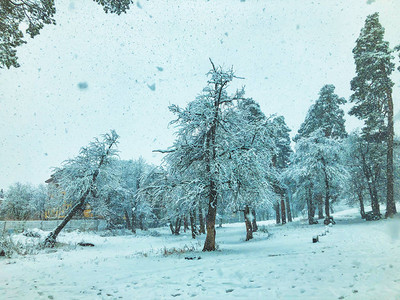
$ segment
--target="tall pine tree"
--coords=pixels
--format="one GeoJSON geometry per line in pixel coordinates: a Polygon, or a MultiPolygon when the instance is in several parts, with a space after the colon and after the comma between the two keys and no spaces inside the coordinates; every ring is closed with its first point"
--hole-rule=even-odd
{"type": "Polygon", "coordinates": [[[356,45],[353,51],[356,68],[356,75],[351,82],[351,89],[354,93],[350,96],[350,101],[355,104],[349,113],[364,121],[363,136],[368,141],[386,146],[387,158],[386,174],[387,182],[387,199],[386,216],[392,217],[396,212],[396,208],[394,200],[393,151],[394,128],[393,119],[393,109],[392,88],[394,84],[390,78],[390,76],[394,69],[392,51],[389,47],[389,43],[383,39],[384,35],[384,29],[379,21],[379,13],[374,13],[366,18],[365,24],[361,31],[360,35],[356,41],[356,45]]]}

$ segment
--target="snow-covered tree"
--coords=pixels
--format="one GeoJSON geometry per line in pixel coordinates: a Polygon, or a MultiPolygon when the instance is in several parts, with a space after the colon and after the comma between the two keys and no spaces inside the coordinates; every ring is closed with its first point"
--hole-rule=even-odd
{"type": "Polygon", "coordinates": [[[26,220],[30,218],[32,214],[31,207],[30,205],[32,201],[34,190],[32,186],[28,184],[23,184],[18,182],[10,186],[6,192],[4,199],[1,205],[1,213],[6,219],[17,220],[26,220]]]}
{"type": "Polygon", "coordinates": [[[325,199],[325,220],[329,223],[331,199],[337,192],[339,188],[347,179],[348,173],[341,159],[341,154],[343,150],[340,140],[332,138],[325,137],[325,131],[322,129],[312,132],[310,136],[299,139],[296,144],[295,151],[292,156],[291,161],[291,165],[285,173],[286,176],[296,181],[298,191],[298,195],[304,196],[308,210],[308,217],[310,225],[314,223],[314,219],[315,205],[314,201],[315,195],[322,192],[325,199]]]}
{"type": "Polygon", "coordinates": [[[369,142],[382,143],[386,143],[386,176],[387,182],[386,187],[387,193],[386,198],[387,202],[386,215],[390,217],[396,213],[396,208],[394,198],[394,186],[393,145],[394,134],[392,89],[394,84],[390,78],[390,76],[394,69],[393,56],[388,42],[384,40],[384,29],[379,21],[379,13],[374,13],[366,18],[365,24],[360,33],[353,51],[356,68],[356,75],[351,82],[351,89],[354,93],[351,95],[350,100],[354,105],[349,113],[364,121],[363,134],[364,138],[369,142]]]}
{"type": "Polygon", "coordinates": [[[102,141],[97,138],[86,147],[81,148],[79,155],[72,159],[66,160],[63,164],[61,168],[55,168],[52,177],[53,180],[64,193],[64,201],[72,203],[72,207],[63,220],[47,237],[44,243],[47,246],[54,246],[57,237],[60,232],[78,211],[83,209],[89,199],[97,199],[96,194],[101,193],[104,188],[104,182],[112,180],[115,175],[110,167],[112,160],[117,154],[116,145],[119,137],[113,129],[111,132],[102,136],[102,141]],[[98,182],[103,182],[99,186],[98,182]]]}
{"type": "Polygon", "coordinates": [[[90,194],[87,199],[92,203],[92,207],[94,214],[103,216],[106,220],[109,228],[113,228],[124,225],[129,229],[136,233],[136,228],[145,229],[149,224],[153,216],[150,203],[145,201],[138,196],[138,192],[142,185],[143,181],[151,167],[141,158],[134,160],[123,160],[115,159],[111,161],[108,169],[112,172],[112,176],[99,178],[97,184],[97,191],[94,195],[90,194]],[[96,199],[91,200],[94,196],[96,199]]]}
{"type": "Polygon", "coordinates": [[[39,185],[33,189],[33,193],[30,204],[30,208],[32,213],[32,218],[43,220],[45,217],[46,205],[48,201],[49,196],[48,189],[44,184],[39,185]]]}
{"type": "MultiPolygon", "coordinates": [[[[177,126],[177,138],[172,148],[166,151],[165,163],[169,166],[169,172],[173,178],[182,178],[188,186],[195,185],[198,189],[192,189],[196,194],[197,201],[205,201],[208,208],[206,222],[207,234],[203,251],[215,251],[215,225],[218,202],[228,188],[232,191],[237,190],[238,186],[244,191],[247,187],[242,184],[244,180],[237,176],[239,167],[248,173],[239,173],[242,177],[246,175],[252,176],[264,165],[268,165],[268,158],[264,155],[265,151],[255,146],[263,140],[262,131],[262,122],[257,120],[256,116],[251,116],[251,107],[256,108],[249,99],[244,99],[244,89],[240,90],[232,95],[228,94],[227,89],[229,84],[235,77],[233,70],[225,71],[212,63],[212,69],[208,74],[210,78],[206,87],[201,94],[184,109],[174,105],[170,107],[171,111],[176,114],[177,118],[173,123],[177,126]],[[238,106],[247,101],[249,109],[238,106]],[[253,170],[248,169],[252,166],[253,170]]],[[[254,177],[252,184],[255,189],[261,187],[265,189],[268,185],[257,181],[262,177],[254,177]]],[[[197,202],[188,199],[189,203],[197,202]]],[[[246,184],[251,180],[247,179],[246,184]]]]}
{"type": "Polygon", "coordinates": [[[322,217],[323,197],[325,200],[325,214],[326,222],[329,222],[331,200],[334,193],[336,193],[335,188],[336,178],[334,174],[336,171],[345,170],[341,164],[339,153],[341,148],[341,139],[347,136],[344,124],[344,113],[340,106],[345,103],[345,99],[341,98],[334,93],[335,86],[331,85],[324,85],[319,93],[319,97],[314,104],[310,107],[305,120],[302,124],[294,140],[299,144],[296,147],[296,153],[292,156],[290,171],[285,173],[288,178],[297,182],[297,186],[301,188],[307,199],[308,215],[310,224],[314,223],[315,204],[317,204],[319,211],[319,217],[322,217]]]}
{"type": "Polygon", "coordinates": [[[335,86],[330,84],[323,86],[319,93],[319,97],[314,104],[310,107],[305,120],[302,124],[294,140],[296,141],[301,138],[310,136],[310,134],[317,130],[322,129],[324,133],[325,137],[339,138],[343,138],[347,136],[344,123],[345,123],[344,117],[344,113],[340,106],[347,102],[345,99],[340,97],[334,93],[335,86]]]}
{"type": "Polygon", "coordinates": [[[288,216],[288,220],[292,222],[290,207],[290,203],[285,203],[288,199],[286,196],[286,188],[285,179],[282,172],[288,167],[290,160],[290,156],[292,152],[290,136],[289,135],[290,129],[287,125],[283,116],[278,116],[273,119],[271,124],[273,132],[271,133],[274,146],[275,146],[272,159],[274,172],[271,179],[274,184],[274,189],[277,195],[279,196],[274,204],[276,215],[276,220],[278,224],[281,216],[282,224],[286,224],[286,215],[288,216]]]}

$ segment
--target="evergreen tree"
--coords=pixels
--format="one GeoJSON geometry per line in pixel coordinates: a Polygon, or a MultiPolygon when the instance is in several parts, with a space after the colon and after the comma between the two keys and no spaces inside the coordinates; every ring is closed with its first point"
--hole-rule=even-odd
{"type": "MultiPolygon", "coordinates": [[[[301,162],[312,165],[307,159],[315,160],[315,167],[302,174],[308,174],[309,178],[298,179],[296,181],[301,184],[306,191],[310,225],[312,224],[315,211],[315,203],[319,208],[319,215],[322,216],[322,194],[324,194],[325,200],[325,212],[326,222],[329,222],[331,200],[334,192],[335,180],[332,174],[332,168],[339,169],[338,161],[335,161],[338,157],[337,149],[341,148],[339,140],[347,136],[344,124],[344,113],[340,106],[346,102],[344,98],[341,98],[334,93],[335,88],[334,85],[324,85],[319,93],[319,97],[314,104],[310,107],[305,120],[302,124],[294,140],[301,145],[295,148],[300,152],[292,157],[298,162],[293,165],[292,169],[298,168],[297,164],[301,162]],[[320,145],[331,145],[336,148],[330,152],[320,145]],[[302,149],[308,149],[309,153],[303,151],[302,149]],[[315,152],[316,148],[321,150],[315,152]],[[334,157],[329,156],[334,155],[334,157]]],[[[300,178],[305,177],[301,174],[300,178]]]]}
{"type": "Polygon", "coordinates": [[[275,205],[277,221],[279,214],[282,220],[282,224],[286,224],[286,215],[289,221],[292,221],[290,208],[290,204],[288,202],[289,198],[285,196],[287,188],[285,182],[284,176],[282,176],[283,171],[288,167],[290,160],[290,156],[293,152],[290,145],[291,141],[289,133],[291,130],[287,125],[283,116],[276,116],[272,121],[273,135],[272,133],[275,150],[272,161],[273,161],[276,177],[274,178],[275,186],[275,191],[279,196],[278,202],[275,205]]]}
{"type": "Polygon", "coordinates": [[[339,106],[347,102],[345,99],[340,97],[334,93],[335,87],[334,85],[324,85],[319,93],[319,97],[314,104],[310,107],[305,120],[302,124],[294,140],[296,141],[301,138],[310,136],[310,134],[316,130],[322,129],[324,133],[325,137],[338,138],[343,138],[347,136],[345,128],[344,112],[339,106]]]}
{"type": "Polygon", "coordinates": [[[349,113],[364,121],[363,134],[364,138],[369,142],[380,144],[386,143],[386,177],[387,181],[386,186],[387,193],[386,198],[387,202],[386,215],[393,216],[396,212],[396,208],[394,200],[393,153],[394,126],[393,121],[393,109],[392,88],[394,84],[390,78],[390,76],[394,69],[392,51],[389,47],[389,43],[384,40],[384,29],[379,22],[379,13],[374,13],[366,18],[365,24],[356,42],[356,45],[353,51],[356,68],[356,75],[351,82],[351,89],[354,93],[351,95],[350,100],[354,105],[349,113]]]}
{"type": "Polygon", "coordinates": [[[319,129],[311,133],[309,137],[305,137],[298,140],[296,144],[295,151],[291,158],[291,163],[289,167],[285,172],[286,177],[295,181],[297,186],[297,198],[301,200],[305,199],[308,211],[309,224],[314,224],[315,202],[315,196],[323,192],[325,197],[325,214],[326,222],[329,222],[331,198],[336,194],[338,189],[347,179],[348,174],[340,158],[340,154],[343,150],[340,139],[327,138],[323,129],[319,129]]]}

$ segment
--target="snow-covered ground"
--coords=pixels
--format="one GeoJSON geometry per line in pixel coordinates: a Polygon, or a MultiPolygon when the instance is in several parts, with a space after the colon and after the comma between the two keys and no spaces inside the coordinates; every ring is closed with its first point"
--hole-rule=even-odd
{"type": "Polygon", "coordinates": [[[313,244],[312,237],[326,231],[325,225],[307,225],[300,221],[278,227],[270,222],[263,222],[270,233],[258,232],[253,240],[244,243],[245,231],[244,224],[230,224],[217,229],[217,241],[221,250],[213,253],[202,253],[201,248],[204,237],[193,241],[188,233],[177,236],[170,235],[167,229],[158,229],[160,236],[156,237],[142,233],[135,235],[102,237],[96,234],[75,232],[62,234],[59,241],[70,245],[58,249],[54,252],[0,259],[0,299],[7,299],[228,299],[232,298],[247,299],[400,299],[400,219],[366,222],[360,219],[356,210],[348,210],[335,214],[337,222],[325,236],[321,236],[319,243],[313,244]],[[174,249],[198,249],[189,252],[164,256],[164,251],[174,249]],[[95,247],[80,247],[75,244],[82,241],[95,243],[95,247]],[[190,261],[184,257],[196,258],[190,261]]]}

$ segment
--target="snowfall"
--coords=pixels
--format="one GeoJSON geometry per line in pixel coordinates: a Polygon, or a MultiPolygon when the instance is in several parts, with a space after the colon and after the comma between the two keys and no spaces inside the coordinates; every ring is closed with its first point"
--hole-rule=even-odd
{"type": "MultiPolygon", "coordinates": [[[[217,230],[218,251],[207,253],[201,252],[204,235],[193,240],[188,232],[175,236],[171,235],[167,227],[140,232],[135,235],[113,236],[109,234],[77,231],[61,233],[59,237],[60,246],[55,249],[42,250],[34,255],[15,256],[0,259],[0,299],[211,299],[400,299],[400,219],[383,220],[367,222],[361,219],[356,209],[349,209],[334,214],[337,224],[330,227],[319,224],[310,226],[300,219],[285,225],[275,225],[273,221],[259,222],[261,229],[251,241],[245,242],[245,228],[243,223],[225,224],[217,230]],[[83,247],[76,244],[80,242],[94,243],[95,247],[83,247]],[[319,242],[313,244],[312,237],[319,235],[319,242]]],[[[22,235],[12,237],[26,243],[35,243],[22,235]]]]}

